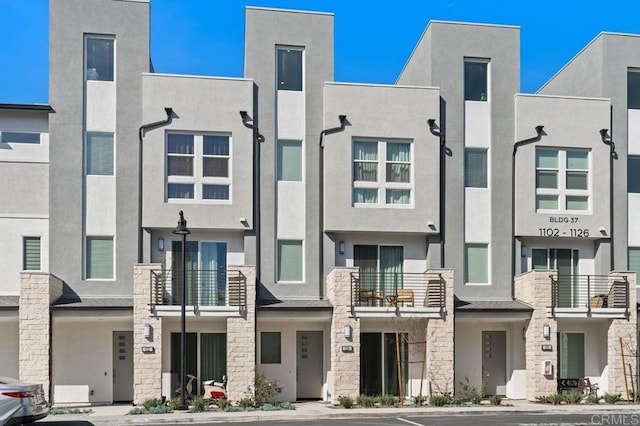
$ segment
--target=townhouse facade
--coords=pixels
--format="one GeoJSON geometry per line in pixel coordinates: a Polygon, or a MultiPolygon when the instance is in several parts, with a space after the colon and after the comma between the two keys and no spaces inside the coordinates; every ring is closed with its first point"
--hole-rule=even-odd
{"type": "Polygon", "coordinates": [[[7,237],[0,246],[0,341],[0,375],[42,383],[55,404],[133,401],[173,396],[180,383],[182,302],[186,305],[186,370],[196,378],[193,393],[203,394],[202,381],[227,377],[230,400],[243,398],[257,371],[282,385],[280,400],[320,399],[335,402],[340,395],[391,394],[406,397],[457,392],[463,382],[509,398],[536,398],[587,377],[603,392],[625,392],[624,354],[637,378],[637,332],[636,273],[640,267],[640,229],[635,221],[640,163],[640,37],[602,33],[536,94],[520,94],[519,27],[430,21],[394,86],[334,82],[333,14],[248,7],[245,12],[244,74],[242,78],[155,74],[149,56],[149,2],[145,0],[59,0],[50,3],[50,105],[0,104],[0,173],[11,184],[0,189],[0,227],[7,237]],[[173,232],[183,216],[190,233],[184,237],[173,232]]]}

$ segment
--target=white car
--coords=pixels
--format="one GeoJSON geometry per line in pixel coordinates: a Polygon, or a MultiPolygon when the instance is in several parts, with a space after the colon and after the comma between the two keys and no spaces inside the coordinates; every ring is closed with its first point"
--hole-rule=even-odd
{"type": "Polygon", "coordinates": [[[16,425],[34,422],[47,416],[49,412],[48,404],[45,399],[42,385],[22,383],[15,379],[0,377],[0,426],[9,425],[16,425]]]}

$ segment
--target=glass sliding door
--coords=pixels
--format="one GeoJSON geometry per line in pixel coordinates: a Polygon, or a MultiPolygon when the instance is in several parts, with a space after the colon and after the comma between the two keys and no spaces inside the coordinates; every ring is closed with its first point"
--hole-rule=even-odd
{"type": "Polygon", "coordinates": [[[585,356],[584,333],[574,333],[564,332],[560,334],[560,378],[581,378],[585,376],[585,356]]]}
{"type": "Polygon", "coordinates": [[[402,282],[403,262],[403,247],[399,246],[380,246],[380,255],[381,289],[384,294],[395,294],[396,291],[403,288],[402,282]]]}
{"type": "Polygon", "coordinates": [[[384,390],[384,394],[400,395],[399,388],[399,384],[402,383],[403,395],[407,394],[408,357],[407,338],[406,334],[402,333],[384,333],[384,372],[383,376],[384,390]],[[399,351],[400,367],[398,369],[398,353],[399,351]],[[396,345],[396,336],[398,336],[399,341],[396,345]],[[401,375],[400,382],[398,376],[399,372],[401,375]]]}
{"type": "MultiPolygon", "coordinates": [[[[180,374],[181,370],[181,333],[171,333],[171,369],[172,395],[176,396],[180,395],[176,392],[181,386],[180,374]]],[[[186,374],[198,377],[198,366],[197,333],[186,333],[186,374]]],[[[199,392],[199,383],[195,379],[192,383],[192,388],[191,393],[195,395],[199,392]]],[[[185,382],[188,383],[188,377],[185,382]]]]}
{"type": "Polygon", "coordinates": [[[201,273],[200,298],[199,303],[204,306],[225,306],[226,302],[226,285],[227,279],[226,272],[227,244],[222,242],[201,242],[201,256],[200,267],[201,273]]]}
{"type": "Polygon", "coordinates": [[[200,336],[200,376],[202,381],[213,380],[221,382],[223,377],[226,373],[226,333],[202,333],[200,336]]]}
{"type": "Polygon", "coordinates": [[[378,291],[377,275],[378,267],[378,247],[375,245],[354,245],[354,266],[359,268],[360,287],[361,289],[378,291]]]}
{"type": "Polygon", "coordinates": [[[405,333],[398,333],[399,341],[396,346],[396,333],[361,333],[360,378],[360,393],[372,396],[386,394],[399,395],[399,384],[402,385],[404,395],[406,395],[408,380],[408,352],[407,337],[405,333]],[[400,355],[400,369],[398,369],[398,351],[400,355]],[[400,382],[398,375],[400,371],[401,377],[400,382]]]}
{"type": "MultiPolygon", "coordinates": [[[[198,258],[198,241],[186,241],[186,290],[187,294],[186,305],[194,305],[194,293],[195,279],[197,278],[198,258]]],[[[172,302],[175,304],[181,304],[182,298],[182,273],[183,269],[182,260],[182,241],[172,241],[172,302]]]]}
{"type": "Polygon", "coordinates": [[[360,393],[371,396],[382,395],[382,342],[380,333],[361,333],[360,337],[361,341],[360,360],[360,393]]]}

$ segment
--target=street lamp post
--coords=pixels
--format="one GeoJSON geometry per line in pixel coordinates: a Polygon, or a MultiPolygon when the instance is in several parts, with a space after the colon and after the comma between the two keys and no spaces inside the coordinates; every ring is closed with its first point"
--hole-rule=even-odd
{"type": "Polygon", "coordinates": [[[187,293],[186,288],[186,236],[191,233],[187,226],[187,222],[184,218],[182,209],[179,213],[179,219],[177,227],[172,232],[174,234],[182,236],[182,287],[181,310],[181,362],[180,377],[181,389],[181,405],[180,409],[185,409],[187,408],[185,400],[186,390],[186,297],[187,293]]]}

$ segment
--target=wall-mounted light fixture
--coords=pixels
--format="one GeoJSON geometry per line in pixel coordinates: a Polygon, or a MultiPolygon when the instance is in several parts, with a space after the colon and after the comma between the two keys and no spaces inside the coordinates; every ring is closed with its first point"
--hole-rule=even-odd
{"type": "Polygon", "coordinates": [[[545,339],[549,339],[551,334],[550,326],[548,324],[544,324],[543,327],[543,336],[545,339]]]}
{"type": "Polygon", "coordinates": [[[345,242],[340,240],[338,246],[339,254],[344,254],[345,252],[345,242]]]}
{"type": "Polygon", "coordinates": [[[344,334],[347,339],[350,339],[352,336],[352,329],[351,325],[347,324],[344,328],[344,334]]]}
{"type": "Polygon", "coordinates": [[[145,324],[144,329],[144,337],[146,338],[150,338],[152,335],[152,326],[149,324],[145,324]]]}
{"type": "Polygon", "coordinates": [[[159,251],[163,251],[164,249],[164,240],[161,236],[158,240],[158,249],[159,251]]]}

